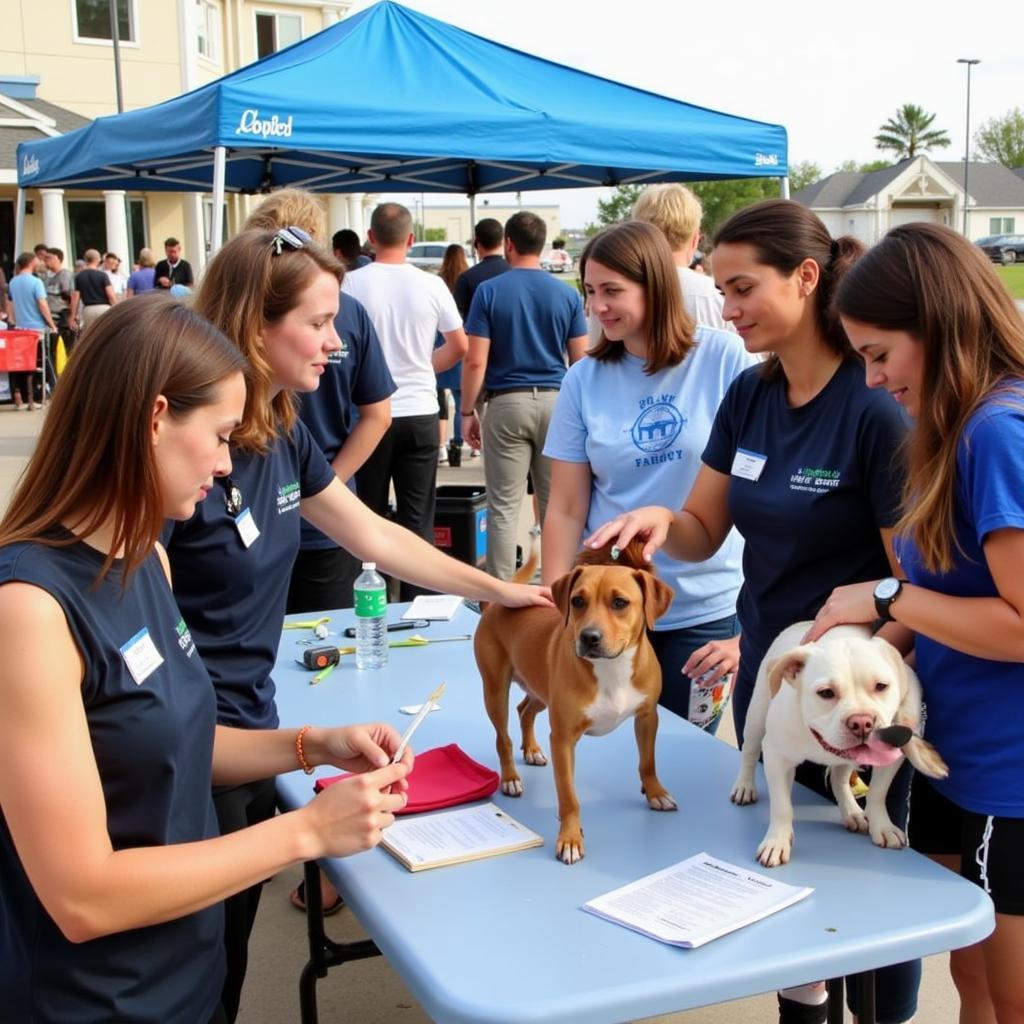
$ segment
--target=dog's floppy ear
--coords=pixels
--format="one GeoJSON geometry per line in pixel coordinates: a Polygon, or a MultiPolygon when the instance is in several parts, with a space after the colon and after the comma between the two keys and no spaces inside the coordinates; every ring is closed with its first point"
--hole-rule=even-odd
{"type": "Polygon", "coordinates": [[[643,608],[646,627],[652,630],[657,619],[661,617],[668,609],[674,598],[674,592],[669,586],[649,572],[637,570],[632,574],[637,582],[643,596],[643,608]]]}
{"type": "Polygon", "coordinates": [[[582,573],[582,568],[578,567],[571,572],[560,577],[552,583],[551,588],[553,599],[556,606],[563,616],[564,623],[568,624],[570,612],[570,600],[571,594],[579,577],[582,573]]]}
{"type": "Polygon", "coordinates": [[[876,635],[870,639],[880,650],[884,657],[893,665],[899,685],[900,701],[901,709],[908,695],[909,686],[908,673],[909,669],[898,649],[882,637],[876,635]]]}
{"type": "Polygon", "coordinates": [[[784,680],[793,685],[805,666],[810,653],[810,645],[805,645],[793,649],[768,666],[767,679],[770,694],[774,698],[779,691],[784,680]]]}

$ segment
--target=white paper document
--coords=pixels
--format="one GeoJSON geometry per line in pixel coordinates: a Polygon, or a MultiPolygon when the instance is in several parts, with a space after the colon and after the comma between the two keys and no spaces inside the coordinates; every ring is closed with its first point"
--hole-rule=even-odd
{"type": "Polygon", "coordinates": [[[451,811],[401,818],[383,832],[381,845],[410,869],[414,871],[468,861],[543,845],[541,837],[512,818],[492,802],[481,805],[471,805],[451,811]]]}
{"type": "Polygon", "coordinates": [[[802,900],[813,892],[813,888],[792,886],[705,854],[700,854],[587,902],[582,909],[660,941],[686,948],[695,948],[723,935],[752,923],[802,900]]]}
{"type": "Polygon", "coordinates": [[[446,621],[451,619],[464,600],[458,595],[420,595],[415,598],[408,609],[400,616],[404,620],[410,620],[423,619],[435,621],[446,621]]]}

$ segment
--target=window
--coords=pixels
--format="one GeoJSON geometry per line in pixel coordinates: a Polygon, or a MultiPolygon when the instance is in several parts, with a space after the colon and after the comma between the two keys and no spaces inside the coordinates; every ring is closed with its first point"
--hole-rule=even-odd
{"type": "Polygon", "coordinates": [[[300,41],[302,37],[302,16],[264,13],[256,13],[256,31],[257,57],[261,58],[300,41]]]}
{"type": "MultiPolygon", "coordinates": [[[[108,248],[104,200],[96,199],[67,200],[67,216],[71,247],[71,257],[66,261],[69,265],[89,248],[94,248],[103,254],[108,248]]],[[[128,201],[127,224],[129,253],[117,252],[128,272],[140,249],[146,244],[145,221],[145,200],[131,197],[128,201]]]]}
{"type": "Polygon", "coordinates": [[[220,11],[218,5],[210,0],[194,0],[196,11],[195,16],[197,51],[200,56],[214,62],[219,61],[219,43],[220,11]]]}
{"type": "MultiPolygon", "coordinates": [[[[112,39],[109,0],[74,0],[76,38],[80,39],[108,41],[112,39]]],[[[116,0],[119,41],[136,42],[134,8],[133,0],[116,0]]]]}
{"type": "Polygon", "coordinates": [[[989,235],[1012,234],[1015,230],[1015,217],[995,217],[990,219],[989,224],[989,235]]]}

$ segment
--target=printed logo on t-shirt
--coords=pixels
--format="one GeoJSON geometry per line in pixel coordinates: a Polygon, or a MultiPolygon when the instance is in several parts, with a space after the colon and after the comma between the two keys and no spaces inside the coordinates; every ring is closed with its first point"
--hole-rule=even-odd
{"type": "Polygon", "coordinates": [[[282,514],[298,509],[301,494],[299,481],[296,481],[279,487],[276,501],[278,514],[282,514]]]}
{"type": "Polygon", "coordinates": [[[790,477],[790,490],[821,494],[838,489],[840,482],[840,470],[815,467],[801,467],[790,477]]]}
{"type": "Polygon", "coordinates": [[[192,657],[196,650],[191,634],[184,619],[182,617],[175,626],[179,647],[186,653],[187,657],[192,657]]]}
{"type": "Polygon", "coordinates": [[[328,354],[328,363],[332,364],[336,364],[348,359],[350,355],[349,346],[345,338],[339,337],[341,348],[328,354]]]}
{"type": "Polygon", "coordinates": [[[672,449],[687,421],[673,403],[676,395],[663,394],[656,397],[652,395],[639,401],[641,412],[631,427],[631,435],[635,446],[643,455],[634,459],[637,467],[658,465],[683,458],[683,450],[672,449]]]}

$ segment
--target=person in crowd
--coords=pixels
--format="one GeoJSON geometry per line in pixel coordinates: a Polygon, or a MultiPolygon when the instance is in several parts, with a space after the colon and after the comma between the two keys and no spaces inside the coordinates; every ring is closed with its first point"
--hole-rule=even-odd
{"type": "MultiPolygon", "coordinates": [[[[233,341],[252,366],[243,417],[231,434],[231,468],[191,518],[177,523],[165,536],[178,602],[215,687],[219,723],[257,731],[277,726],[273,673],[292,569],[300,543],[300,518],[306,519],[358,559],[375,562],[387,571],[424,587],[512,605],[550,604],[550,595],[541,589],[502,583],[469,566],[449,558],[407,530],[373,514],[338,478],[295,411],[293,392],[314,392],[341,343],[334,329],[343,267],[297,227],[275,232],[246,231],[233,238],[209,261],[192,306],[233,341]]],[[[236,1016],[245,971],[247,944],[261,889],[256,885],[229,900],[226,909],[227,977],[222,1001],[229,1020],[236,1016]]],[[[259,781],[219,787],[213,798],[223,834],[274,816],[275,782],[270,773],[259,781]]]]}
{"type": "Polygon", "coordinates": [[[344,264],[347,271],[355,271],[367,265],[373,261],[362,252],[358,234],[354,231],[346,228],[335,232],[332,238],[332,247],[335,258],[344,264]]]}
{"type": "MultiPolygon", "coordinates": [[[[376,446],[390,422],[390,395],[395,389],[372,324],[360,302],[348,296],[340,306],[334,324],[341,346],[330,354],[318,389],[299,396],[299,416],[340,479],[353,489],[355,471],[376,446]]],[[[286,613],[317,612],[353,606],[355,581],[361,570],[361,561],[305,520],[301,522],[301,544],[292,569],[286,605],[286,613]]],[[[248,218],[243,229],[279,230],[295,226],[316,241],[326,233],[326,219],[321,201],[315,195],[300,189],[285,189],[271,194],[248,218]],[[289,223],[275,223],[277,217],[289,217],[289,223]]],[[[321,904],[327,917],[341,910],[344,903],[326,876],[321,873],[321,904]]],[[[305,884],[302,880],[289,898],[296,908],[305,911],[305,884]]]]}
{"type": "Polygon", "coordinates": [[[100,253],[94,249],[87,249],[84,254],[86,267],[74,275],[74,288],[71,299],[69,316],[72,324],[80,324],[83,329],[87,327],[111,308],[117,301],[116,295],[106,272],[100,269],[100,253]]]}
{"type": "MultiPolygon", "coordinates": [[[[409,209],[389,201],[376,207],[371,216],[370,237],[378,256],[373,263],[345,277],[343,292],[358,299],[367,311],[379,337],[389,369],[398,388],[391,397],[392,424],[357,474],[357,488],[361,499],[380,515],[386,515],[392,483],[394,487],[397,522],[432,544],[436,488],[438,441],[438,412],[436,374],[456,364],[465,353],[467,344],[460,317],[449,289],[436,275],[426,273],[406,262],[406,254],[414,239],[409,209]],[[444,345],[435,349],[436,334],[444,335],[444,345]]],[[[405,582],[401,588],[402,600],[411,600],[419,590],[405,582]]]]}
{"type": "Polygon", "coordinates": [[[484,218],[475,225],[474,231],[473,246],[477,259],[475,264],[464,271],[457,281],[453,293],[458,310],[464,321],[468,317],[469,311],[476,289],[482,282],[504,273],[510,268],[504,254],[504,227],[496,218],[484,218]]]}
{"type": "Polygon", "coordinates": [[[484,463],[487,498],[487,571],[501,579],[510,579],[515,569],[517,525],[529,475],[538,496],[539,523],[543,521],[549,495],[550,461],[543,453],[549,422],[567,365],[582,359],[587,347],[586,322],[578,293],[548,275],[539,266],[547,232],[543,218],[523,210],[506,221],[504,247],[510,270],[478,285],[466,324],[469,346],[462,373],[462,430],[472,449],[487,449],[484,463]],[[484,387],[487,406],[482,427],[475,407],[484,387]]]}
{"type": "Polygon", "coordinates": [[[117,301],[121,301],[125,296],[125,292],[127,285],[127,277],[120,271],[121,261],[119,256],[112,252],[104,253],[102,268],[106,273],[114,290],[117,301]]]}
{"type": "MultiPolygon", "coordinates": [[[[893,456],[905,437],[908,422],[895,402],[865,386],[863,368],[831,306],[835,289],[864,249],[853,237],[832,238],[819,218],[803,205],[789,200],[766,200],[735,213],[716,232],[713,253],[715,280],[724,297],[723,316],[733,324],[749,353],[767,357],[764,362],[743,372],[729,388],[716,416],[695,482],[680,511],[652,505],[618,517],[598,530],[586,543],[596,545],[612,540],[622,547],[635,535],[645,536],[648,557],[663,546],[669,557],[700,563],[717,552],[734,526],[744,539],[743,582],[737,605],[741,633],[739,669],[734,682],[733,717],[740,742],[756,675],[767,648],[782,629],[815,616],[834,587],[897,573],[890,540],[898,517],[902,476],[893,456]]],[[[878,1022],[901,1024],[914,1016],[921,967],[918,961],[878,971],[878,1022]]],[[[787,989],[779,998],[782,1024],[825,1021],[824,984],[787,989]]],[[[898,826],[906,821],[907,774],[889,789],[889,813],[898,826]]],[[[821,772],[802,765],[797,779],[825,793],[821,772]]]]}
{"type": "MultiPolygon", "coordinates": [[[[55,333],[57,329],[48,304],[45,285],[35,274],[37,259],[35,253],[21,253],[16,262],[16,274],[10,283],[7,301],[8,323],[18,329],[38,332],[41,339],[45,337],[44,332],[48,330],[55,333]]],[[[12,391],[16,407],[33,411],[36,407],[36,398],[42,401],[42,392],[36,394],[33,382],[34,373],[30,371],[10,373],[12,391]]]]}
{"type": "Polygon", "coordinates": [[[181,257],[181,242],[176,237],[170,237],[165,240],[165,259],[158,261],[154,269],[155,287],[169,290],[176,284],[192,290],[195,283],[194,272],[189,262],[181,257]]]}
{"type": "MultiPolygon", "coordinates": [[[[542,578],[549,584],[570,570],[583,537],[622,512],[650,503],[680,508],[694,482],[718,407],[734,378],[755,362],[736,334],[695,324],[686,313],[671,250],[663,234],[650,223],[630,221],[607,229],[589,242],[579,262],[590,311],[603,329],[598,345],[568,370],[557,400],[543,451],[552,461],[551,489],[542,537],[542,578]]],[[[662,706],[714,733],[727,702],[732,675],[739,661],[739,629],[735,612],[741,577],[742,541],[732,529],[713,558],[698,564],[679,563],[660,551],[654,556],[658,574],[675,590],[675,599],[650,636],[662,670],[662,706]]]]}
{"type": "Polygon", "coordinates": [[[48,306],[57,331],[48,338],[48,382],[52,387],[56,381],[57,349],[58,341],[63,341],[65,356],[69,354],[73,347],[75,335],[70,323],[70,300],[74,287],[72,274],[64,265],[64,251],[56,247],[48,247],[46,258],[47,273],[44,284],[46,290],[48,306]]]}
{"type": "Polygon", "coordinates": [[[915,422],[904,451],[908,469],[895,545],[904,579],[860,583],[835,589],[818,614],[810,639],[839,623],[889,619],[915,638],[916,665],[927,708],[926,735],[950,766],[947,780],[913,777],[909,837],[912,846],[984,888],[995,904],[996,927],[987,940],[951,953],[950,968],[961,999],[961,1021],[1012,1024],[1024,1020],[1024,876],[1019,868],[1024,851],[1024,798],[1020,784],[1024,745],[1020,724],[1024,710],[1024,472],[1024,321],[994,269],[978,248],[949,228],[917,222],[895,228],[843,279],[836,304],[848,337],[863,359],[868,387],[889,393],[915,422]]]}
{"type": "Polygon", "coordinates": [[[227,441],[244,416],[248,367],[238,348],[200,316],[165,297],[152,296],[115,308],[89,331],[62,379],[33,455],[0,525],[0,901],[0,993],[5,1019],[55,1024],[102,1021],[221,1023],[223,899],[287,866],[323,856],[344,856],[373,846],[404,801],[411,756],[389,764],[400,738],[390,725],[248,731],[217,725],[214,691],[187,621],[175,602],[158,536],[165,518],[188,519],[197,505],[217,500],[218,481],[233,470],[227,441]],[[331,764],[363,774],[324,792],[304,808],[220,837],[210,795],[211,782],[229,786],[316,764],[331,764]],[[41,771],[39,752],[59,750],[59,770],[41,771]]]}
{"type": "MultiPolygon", "coordinates": [[[[461,418],[458,413],[461,396],[461,359],[460,362],[436,375],[439,410],[439,447],[438,462],[445,465],[448,461],[448,453],[446,447],[447,425],[449,417],[448,390],[452,392],[455,407],[452,442],[461,451],[463,439],[461,427],[461,418]]],[[[453,294],[459,277],[468,269],[468,264],[463,246],[458,243],[452,243],[446,247],[440,270],[437,274],[453,294]]],[[[439,333],[435,343],[436,347],[441,347],[444,343],[444,338],[439,333]]]]}
{"type": "Polygon", "coordinates": [[[48,246],[44,243],[39,243],[32,248],[35,260],[32,272],[38,277],[45,282],[46,275],[48,271],[47,262],[48,246]]]}
{"type": "Polygon", "coordinates": [[[143,248],[139,250],[138,261],[138,268],[134,270],[129,277],[126,288],[126,297],[142,294],[153,289],[155,285],[155,270],[153,254],[149,248],[143,248]]]}
{"type": "Polygon", "coordinates": [[[730,329],[722,314],[723,300],[710,277],[691,268],[700,239],[703,211],[700,201],[691,190],[678,183],[670,183],[648,186],[642,191],[632,210],[633,218],[651,223],[663,232],[672,250],[683,293],[684,304],[692,319],[698,323],[725,329],[730,329]]]}

